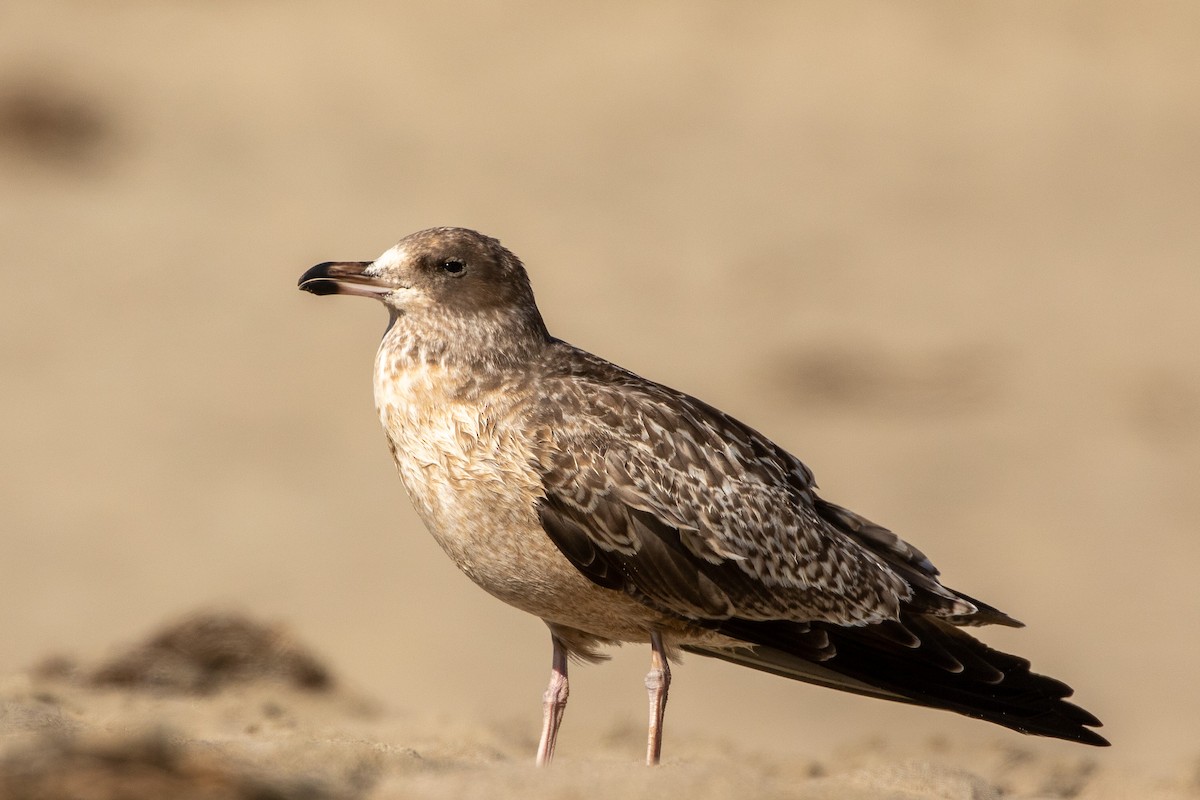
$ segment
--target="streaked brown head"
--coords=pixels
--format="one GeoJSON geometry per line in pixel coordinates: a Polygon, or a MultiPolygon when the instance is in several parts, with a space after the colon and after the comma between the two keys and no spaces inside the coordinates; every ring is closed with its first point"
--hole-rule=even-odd
{"type": "Polygon", "coordinates": [[[492,348],[498,345],[497,336],[544,341],[548,339],[525,269],[519,259],[495,239],[465,228],[444,227],[424,230],[405,237],[372,262],[323,262],[306,271],[299,280],[299,288],[317,295],[344,294],[374,297],[388,306],[396,323],[411,335],[418,335],[430,343],[457,337],[468,348],[473,337],[481,347],[486,339],[492,348]]]}

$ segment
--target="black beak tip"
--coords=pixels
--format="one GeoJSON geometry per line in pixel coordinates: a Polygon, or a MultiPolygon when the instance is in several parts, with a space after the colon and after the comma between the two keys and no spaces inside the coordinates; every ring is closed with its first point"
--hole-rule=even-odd
{"type": "Polygon", "coordinates": [[[298,282],[298,288],[319,296],[339,293],[337,282],[329,278],[329,268],[334,262],[324,262],[314,266],[306,271],[300,278],[298,282]]]}

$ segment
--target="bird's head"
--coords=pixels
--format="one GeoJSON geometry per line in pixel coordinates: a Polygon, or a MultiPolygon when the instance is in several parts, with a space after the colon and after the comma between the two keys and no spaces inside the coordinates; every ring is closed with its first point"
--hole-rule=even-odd
{"type": "Polygon", "coordinates": [[[499,346],[498,336],[510,339],[544,341],[548,339],[525,269],[519,259],[497,240],[466,228],[433,228],[411,234],[371,262],[323,262],[306,271],[299,280],[299,288],[317,295],[338,294],[368,296],[382,301],[392,314],[393,328],[429,339],[445,339],[445,345],[453,348],[452,340],[457,339],[463,348],[499,346]]]}

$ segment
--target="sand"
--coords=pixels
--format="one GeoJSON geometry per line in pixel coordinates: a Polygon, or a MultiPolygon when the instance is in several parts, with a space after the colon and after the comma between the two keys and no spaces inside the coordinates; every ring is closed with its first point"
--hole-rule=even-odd
{"type": "Polygon", "coordinates": [[[891,791],[917,796],[1196,794],[1200,695],[1195,689],[1200,450],[1200,103],[1200,11],[1193,3],[823,4],[619,3],[586,10],[553,4],[115,3],[9,1],[0,14],[0,217],[6,266],[0,330],[0,546],[4,555],[0,672],[4,677],[3,758],[85,758],[90,748],[132,747],[169,771],[216,769],[186,759],[258,754],[271,780],[322,780],[332,794],[688,793],[721,797],[748,785],[766,796],[891,791]],[[1071,683],[1115,745],[1101,752],[1021,736],[952,715],[863,700],[692,657],[675,669],[663,770],[638,771],[646,649],[625,648],[606,666],[576,669],[556,770],[537,778],[527,768],[550,658],[545,627],[490,599],[455,571],[420,527],[396,479],[373,413],[368,375],[384,312],[356,299],[318,300],[294,290],[298,274],[318,260],[372,258],[405,233],[435,224],[469,225],[499,237],[525,259],[551,331],[728,410],[803,457],[827,497],[888,525],[929,553],[949,583],[1026,621],[1026,630],[985,632],[988,641],[1071,683]],[[93,664],[186,613],[217,606],[286,625],[337,677],[337,690],[275,700],[296,717],[292,739],[262,719],[263,689],[247,683],[184,702],[126,688],[85,686],[33,674],[52,655],[93,664]],[[45,745],[41,711],[78,733],[67,744],[45,745]],[[336,771],[379,761],[361,786],[336,771]],[[1025,770],[1066,783],[1007,785],[1025,770]]]}
{"type": "Polygon", "coordinates": [[[921,740],[871,738],[847,743],[826,758],[764,753],[722,735],[674,737],[672,759],[660,768],[646,769],[633,757],[645,742],[634,725],[609,727],[585,755],[559,759],[552,768],[538,770],[531,762],[532,733],[512,722],[466,723],[439,716],[396,712],[342,685],[338,677],[284,625],[259,621],[234,612],[209,610],[188,615],[92,663],[58,656],[1,685],[0,796],[8,798],[253,798],[570,797],[738,796],[820,799],[1002,798],[1196,797],[1200,792],[1195,775],[1155,778],[1105,766],[1087,750],[1052,756],[1034,743],[1016,740],[971,746],[936,736],[921,740]]]}

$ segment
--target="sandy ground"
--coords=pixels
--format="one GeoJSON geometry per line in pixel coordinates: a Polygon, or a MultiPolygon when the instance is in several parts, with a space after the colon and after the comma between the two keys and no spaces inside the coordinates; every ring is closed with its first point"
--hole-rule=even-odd
{"type": "Polygon", "coordinates": [[[0,797],[33,800],[67,797],[106,800],[165,797],[324,800],[359,797],[388,798],[598,797],[737,796],[815,800],[921,799],[990,800],[1003,797],[1070,798],[1188,798],[1200,795],[1196,774],[1151,777],[1102,764],[1087,751],[1053,754],[1026,740],[969,745],[941,736],[912,740],[878,737],[846,743],[824,758],[770,754],[723,736],[677,737],[666,765],[650,771],[631,758],[643,743],[641,728],[618,723],[602,730],[584,757],[561,758],[551,770],[538,770],[528,759],[535,737],[518,721],[456,722],[443,715],[398,713],[339,685],[339,678],[286,628],[228,612],[191,614],[91,664],[59,655],[0,685],[4,751],[0,758],[0,797]]]}
{"type": "Polygon", "coordinates": [[[1200,746],[1198,528],[1200,521],[1200,146],[1200,7],[1193,3],[615,3],[585,11],[562,4],[104,3],[9,0],[0,11],[0,206],[6,301],[0,320],[0,522],[4,764],[89,757],[99,747],[131,747],[166,769],[207,770],[187,759],[253,759],[277,781],[317,779],[331,794],[507,796],[535,787],[552,797],[592,791],[722,796],[749,785],[765,796],[849,796],[848,780],[872,796],[985,797],[997,788],[1023,796],[1194,796],[1200,746]],[[550,655],[544,626],[490,599],[458,574],[421,529],[397,482],[371,408],[369,369],[384,313],[354,299],[317,300],[294,290],[297,275],[318,260],[372,258],[405,233],[435,224],[469,225],[499,237],[527,261],[547,322],[555,334],[725,408],[805,458],[829,498],[889,525],[931,555],[948,582],[1025,620],[1027,630],[987,632],[987,640],[1070,682],[1116,746],[1100,752],[1024,737],[951,715],[863,700],[691,657],[675,671],[664,770],[637,771],[646,652],[628,647],[603,667],[576,669],[557,771],[536,778],[527,765],[550,655]],[[193,608],[218,606],[285,623],[338,675],[337,690],[268,699],[273,689],[246,683],[192,700],[48,677],[30,670],[57,653],[91,664],[193,608]],[[323,759],[359,775],[314,775],[323,759]],[[1014,784],[1021,770],[1066,778],[1014,784]],[[44,739],[59,718],[71,737],[44,739]]]}

